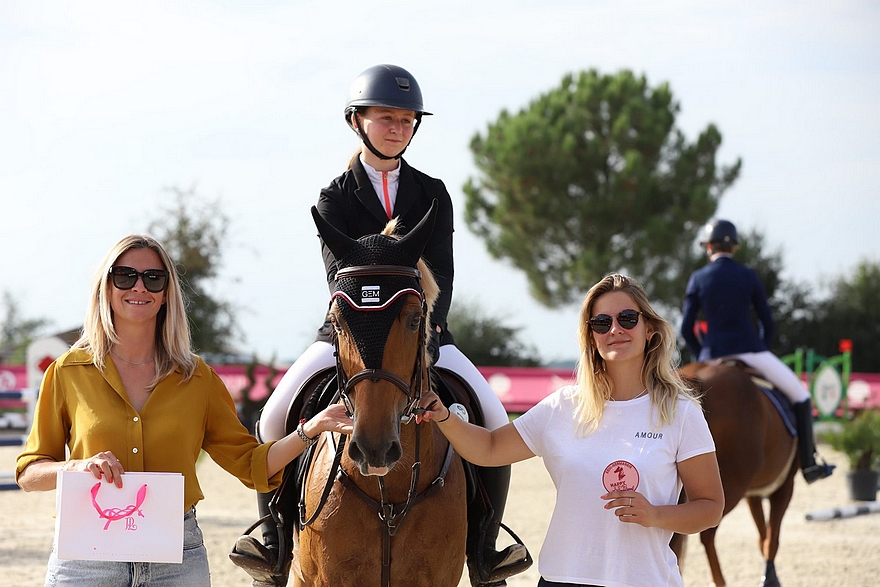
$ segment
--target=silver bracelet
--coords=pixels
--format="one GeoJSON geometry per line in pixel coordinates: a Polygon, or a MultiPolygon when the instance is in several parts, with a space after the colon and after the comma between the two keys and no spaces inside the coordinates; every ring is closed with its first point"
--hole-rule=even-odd
{"type": "Polygon", "coordinates": [[[308,446],[315,444],[319,440],[320,434],[314,437],[308,437],[304,431],[304,422],[301,420],[296,429],[296,432],[301,440],[308,446]]]}

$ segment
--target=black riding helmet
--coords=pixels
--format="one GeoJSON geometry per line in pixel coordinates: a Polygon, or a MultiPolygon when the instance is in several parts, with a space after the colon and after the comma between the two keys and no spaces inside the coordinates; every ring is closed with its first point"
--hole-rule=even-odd
{"type": "Polygon", "coordinates": [[[395,156],[391,157],[382,154],[371,144],[356,118],[356,124],[352,125],[351,114],[373,106],[415,111],[415,123],[413,131],[413,138],[418,129],[423,115],[432,115],[424,109],[421,90],[415,78],[406,70],[398,66],[387,64],[381,64],[369,68],[361,73],[352,83],[344,113],[346,122],[358,135],[372,153],[383,160],[399,159],[408,146],[395,156]]]}
{"type": "Polygon", "coordinates": [[[735,225],[730,221],[719,219],[712,219],[704,228],[704,237],[700,244],[703,245],[717,243],[728,245],[738,244],[738,237],[735,225]]]}

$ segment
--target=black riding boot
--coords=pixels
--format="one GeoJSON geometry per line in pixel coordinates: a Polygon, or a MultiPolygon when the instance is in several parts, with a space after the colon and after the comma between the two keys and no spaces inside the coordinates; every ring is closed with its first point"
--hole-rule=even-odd
{"type": "Polygon", "coordinates": [[[815,448],[813,432],[813,425],[811,400],[809,399],[793,405],[798,431],[798,443],[802,473],[805,480],[809,483],[830,476],[835,466],[824,463],[817,464],[815,458],[815,448]]]}
{"type": "Polygon", "coordinates": [[[260,519],[269,516],[267,521],[261,524],[263,543],[248,534],[242,535],[236,542],[229,556],[232,561],[251,575],[253,579],[253,587],[274,587],[286,585],[289,569],[287,565],[276,574],[276,567],[280,550],[279,530],[270,514],[269,504],[275,493],[271,491],[266,493],[257,493],[257,502],[260,519]]]}
{"type": "Polygon", "coordinates": [[[511,467],[509,465],[500,467],[475,467],[489,501],[490,512],[486,511],[479,495],[468,507],[468,518],[467,560],[471,585],[475,587],[498,587],[506,585],[506,578],[525,570],[530,566],[531,560],[525,547],[521,544],[513,544],[500,551],[496,551],[496,542],[506,503],[510,481],[511,467]]]}

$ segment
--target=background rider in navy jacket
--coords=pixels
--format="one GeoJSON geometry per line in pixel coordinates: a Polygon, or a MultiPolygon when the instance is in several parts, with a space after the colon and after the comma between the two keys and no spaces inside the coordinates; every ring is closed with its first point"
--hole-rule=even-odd
{"type": "Polygon", "coordinates": [[[724,357],[738,359],[758,370],[788,398],[793,407],[797,422],[802,472],[808,484],[830,475],[834,467],[816,463],[812,424],[812,408],[810,395],[799,378],[770,351],[774,334],[774,323],[765,293],[756,272],[731,258],[739,245],[736,228],[731,222],[719,219],[710,221],[705,228],[705,237],[701,245],[705,247],[709,260],[708,264],[690,275],[683,304],[681,333],[692,353],[700,361],[724,357]],[[700,309],[704,315],[708,329],[700,337],[694,329],[700,309]],[[757,318],[757,329],[752,318],[752,308],[757,318]]]}

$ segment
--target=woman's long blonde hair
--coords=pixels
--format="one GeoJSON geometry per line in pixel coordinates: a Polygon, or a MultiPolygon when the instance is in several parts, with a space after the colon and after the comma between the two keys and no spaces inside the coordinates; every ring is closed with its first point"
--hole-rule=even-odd
{"type": "Polygon", "coordinates": [[[156,374],[148,389],[153,389],[160,381],[176,370],[181,370],[185,382],[192,377],[196,367],[196,358],[191,351],[191,339],[183,295],[176,266],[159,242],[149,236],[129,235],[120,240],[108,253],[101,263],[92,283],[89,303],[81,335],[71,348],[92,352],[94,364],[102,372],[106,364],[106,357],[114,344],[118,344],[119,339],[114,327],[113,312],[110,302],[110,288],[114,287],[109,274],[110,269],[123,254],[130,250],[148,248],[156,252],[169,276],[165,292],[166,301],[157,315],[154,350],[156,374]]]}
{"type": "Polygon", "coordinates": [[[588,435],[596,429],[604,411],[605,404],[611,397],[611,381],[605,369],[605,363],[594,344],[588,321],[592,316],[593,307],[598,297],[611,292],[623,292],[631,297],[645,320],[653,327],[654,331],[647,342],[642,369],[642,378],[652,403],[658,410],[661,425],[668,425],[673,421],[676,402],[681,395],[697,402],[697,395],[685,382],[677,372],[676,339],[673,327],[653,309],[642,286],[630,277],[614,273],[606,276],[591,288],[586,295],[579,315],[578,335],[581,352],[576,371],[578,389],[577,398],[578,431],[588,435]]]}

